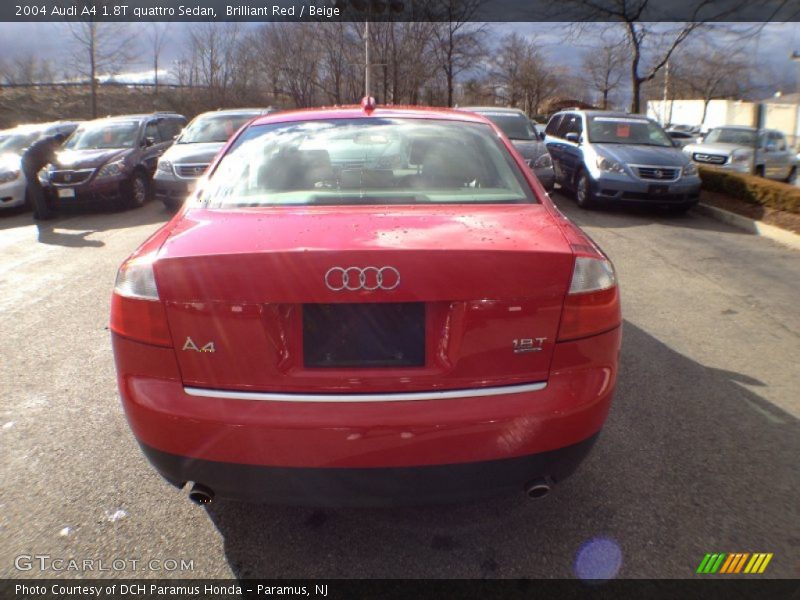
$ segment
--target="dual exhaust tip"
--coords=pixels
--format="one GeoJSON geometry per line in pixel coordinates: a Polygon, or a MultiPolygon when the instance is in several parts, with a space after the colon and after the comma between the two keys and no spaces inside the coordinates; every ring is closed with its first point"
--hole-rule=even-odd
{"type": "MultiPolygon", "coordinates": [[[[553,482],[549,477],[543,477],[532,480],[525,485],[524,489],[526,496],[532,499],[541,499],[548,495],[551,491],[553,482]]],[[[212,489],[200,483],[194,483],[189,493],[189,499],[197,505],[205,505],[210,504],[213,500],[215,495],[212,489]]]]}
{"type": "Polygon", "coordinates": [[[189,499],[197,505],[205,505],[210,504],[213,500],[215,495],[212,489],[200,483],[194,483],[189,493],[189,499]]]}
{"type": "Polygon", "coordinates": [[[533,480],[525,485],[524,491],[527,497],[534,500],[543,498],[549,494],[552,488],[553,482],[549,477],[542,477],[533,480]]]}

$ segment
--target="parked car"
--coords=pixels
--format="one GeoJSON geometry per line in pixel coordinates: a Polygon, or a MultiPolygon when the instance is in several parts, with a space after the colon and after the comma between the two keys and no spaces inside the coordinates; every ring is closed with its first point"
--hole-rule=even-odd
{"type": "Polygon", "coordinates": [[[119,388],[129,424],[150,462],[176,487],[194,481],[190,498],[205,503],[216,496],[308,504],[366,504],[447,501],[513,490],[538,498],[569,474],[586,455],[607,417],[615,385],[621,336],[619,294],[612,263],[592,241],[558,211],[500,130],[480,115],[449,110],[376,107],[366,100],[361,108],[337,108],[278,113],[248,123],[217,158],[179,214],[146,241],[120,266],[113,294],[110,323],[119,388]],[[409,164],[387,168],[381,160],[400,138],[409,150],[409,164]],[[348,160],[353,145],[361,146],[362,166],[348,160]]]}
{"type": "Polygon", "coordinates": [[[676,147],[681,148],[689,144],[693,144],[698,143],[701,138],[699,134],[675,129],[667,129],[666,132],[676,147]]]}
{"type": "Polygon", "coordinates": [[[186,123],[186,117],[173,113],[153,113],[110,117],[87,122],[81,125],[65,143],[55,163],[43,172],[42,182],[50,186],[52,203],[68,205],[89,202],[102,203],[113,203],[128,207],[142,206],[150,196],[152,178],[158,158],[173,143],[174,139],[186,123]]]}
{"type": "Polygon", "coordinates": [[[26,149],[42,137],[59,133],[69,136],[78,126],[78,122],[70,121],[58,121],[54,122],[32,125],[25,125],[0,132],[0,209],[18,207],[27,204],[27,180],[21,165],[21,159],[26,149]]]}
{"type": "Polygon", "coordinates": [[[160,157],[154,178],[154,186],[156,198],[162,201],[167,208],[174,209],[181,205],[187,196],[192,191],[196,181],[203,173],[227,140],[243,125],[252,118],[273,112],[271,109],[236,109],[206,112],[195,117],[181,133],[170,148],[160,157]]]}
{"type": "Polygon", "coordinates": [[[472,112],[480,114],[495,123],[511,141],[514,146],[525,159],[528,165],[534,172],[545,189],[552,190],[554,183],[554,176],[551,158],[534,123],[520,110],[512,108],[486,107],[460,107],[459,110],[472,112]]]}
{"type": "Polygon", "coordinates": [[[789,146],[783,133],[777,130],[738,126],[724,126],[711,129],[701,144],[693,144],[685,147],[684,151],[696,163],[788,182],[794,182],[797,175],[797,162],[795,153],[789,146]]]}
{"type": "Polygon", "coordinates": [[[603,203],[642,204],[668,207],[675,211],[684,211],[698,202],[700,181],[696,167],[674,144],[657,122],[640,115],[594,110],[566,110],[553,115],[547,125],[545,143],[553,159],[556,182],[565,188],[574,191],[577,203],[584,209],[603,203]]]}

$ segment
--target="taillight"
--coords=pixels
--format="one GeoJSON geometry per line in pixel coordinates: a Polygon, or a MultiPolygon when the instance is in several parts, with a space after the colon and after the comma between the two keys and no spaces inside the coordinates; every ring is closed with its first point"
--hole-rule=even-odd
{"type": "Polygon", "coordinates": [[[611,330],[620,325],[621,317],[618,288],[614,268],[610,261],[603,257],[593,257],[580,256],[576,258],[569,290],[565,300],[558,338],[561,342],[591,336],[611,330]]]}
{"type": "Polygon", "coordinates": [[[125,262],[118,271],[112,298],[110,325],[111,331],[123,337],[149,344],[168,347],[172,346],[164,305],[160,300],[155,280],[152,257],[139,257],[125,262]]]}

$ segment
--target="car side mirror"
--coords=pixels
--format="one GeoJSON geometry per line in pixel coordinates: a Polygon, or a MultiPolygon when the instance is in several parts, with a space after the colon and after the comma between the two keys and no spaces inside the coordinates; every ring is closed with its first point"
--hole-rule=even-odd
{"type": "Polygon", "coordinates": [[[682,146],[682,145],[678,140],[674,139],[673,138],[672,143],[673,147],[677,148],[681,148],[682,146]]]}
{"type": "Polygon", "coordinates": [[[150,147],[154,145],[155,143],[155,138],[151,137],[146,137],[144,140],[144,146],[146,147],[150,147]]]}
{"type": "Polygon", "coordinates": [[[574,143],[580,143],[580,135],[574,132],[570,132],[565,135],[565,140],[574,143]]]}

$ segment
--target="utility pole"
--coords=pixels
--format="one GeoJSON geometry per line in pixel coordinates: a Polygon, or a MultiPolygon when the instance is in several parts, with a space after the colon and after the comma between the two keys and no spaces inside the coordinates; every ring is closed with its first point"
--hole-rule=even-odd
{"type": "Polygon", "coordinates": [[[370,29],[369,12],[365,24],[365,97],[371,97],[371,67],[370,44],[370,29]]]}
{"type": "MultiPolygon", "coordinates": [[[[663,90],[662,113],[662,125],[666,127],[668,125],[667,110],[668,89],[669,85],[669,67],[670,63],[667,60],[665,70],[665,74],[663,90]]],[[[671,113],[670,118],[671,120],[671,113]]]]}

